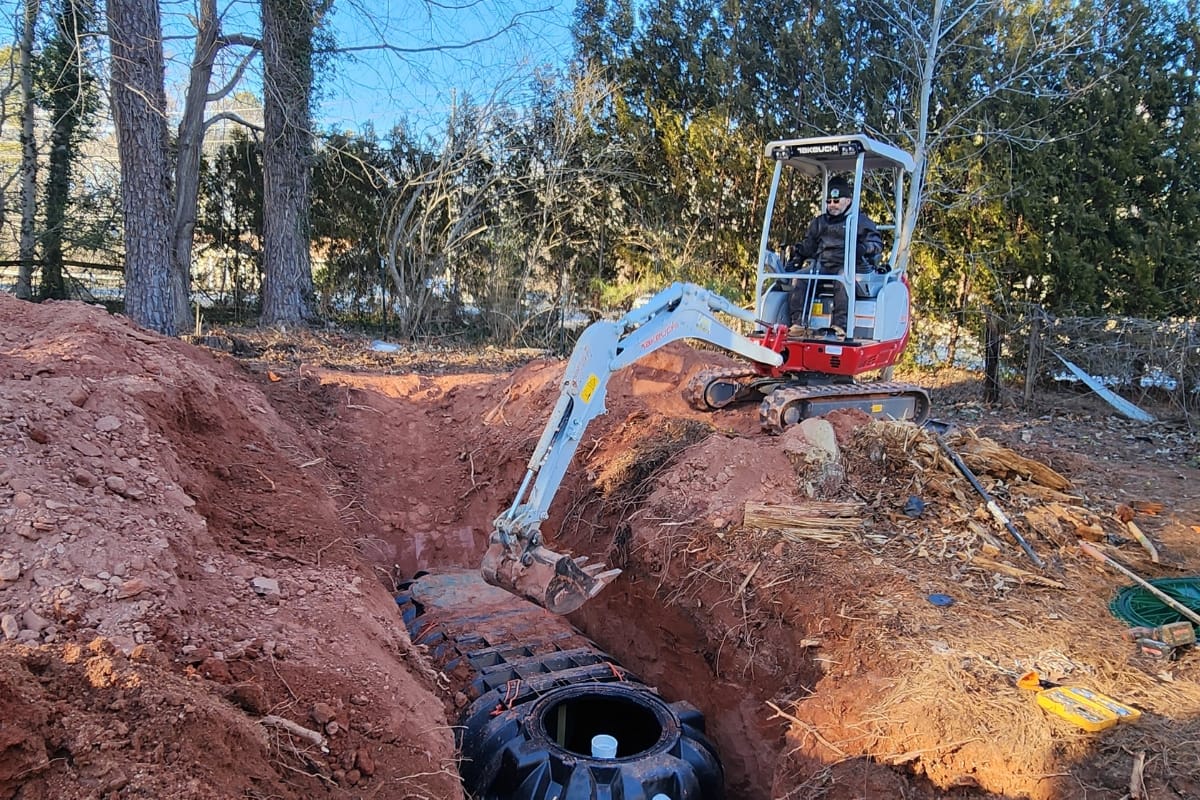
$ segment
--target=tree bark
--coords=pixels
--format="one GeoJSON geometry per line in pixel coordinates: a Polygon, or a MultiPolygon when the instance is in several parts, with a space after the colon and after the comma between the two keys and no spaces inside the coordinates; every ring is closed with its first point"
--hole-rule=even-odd
{"type": "Polygon", "coordinates": [[[111,91],[113,114],[116,125],[121,176],[121,199],[124,218],[126,314],[137,323],[171,336],[179,331],[172,265],[171,234],[172,211],[161,22],[157,0],[109,0],[107,4],[109,36],[112,54],[111,91]]]}
{"type": "Polygon", "coordinates": [[[40,7],[40,0],[26,0],[23,29],[20,47],[19,64],[22,93],[22,123],[21,142],[22,146],[21,219],[19,246],[19,267],[15,293],[18,298],[32,300],[32,280],[36,243],[35,235],[37,152],[35,137],[32,56],[34,34],[40,7]]]}
{"type": "Polygon", "coordinates": [[[182,331],[190,318],[189,304],[191,280],[190,275],[192,249],[197,216],[200,169],[204,131],[204,115],[215,56],[220,49],[218,42],[219,24],[215,0],[200,0],[195,45],[184,107],[178,130],[175,172],[175,202],[172,226],[172,245],[173,255],[172,286],[175,297],[175,316],[182,331]]]}
{"type": "Polygon", "coordinates": [[[310,255],[309,189],[313,155],[310,122],[310,96],[312,84],[312,39],[316,11],[311,0],[262,0],[264,79],[264,273],[261,322],[267,324],[303,322],[313,317],[313,284],[310,255]]]}
{"type": "Polygon", "coordinates": [[[225,47],[240,46],[258,50],[259,40],[242,34],[226,35],[222,33],[216,0],[199,0],[196,22],[196,34],[187,90],[177,134],[174,179],[174,202],[172,223],[173,283],[177,322],[181,330],[188,326],[192,317],[190,304],[192,253],[198,212],[200,175],[204,137],[211,121],[204,118],[209,103],[227,96],[237,85],[250,58],[246,55],[224,87],[210,92],[215,60],[225,47]]]}
{"type": "Polygon", "coordinates": [[[56,14],[54,37],[42,59],[51,66],[55,76],[51,85],[42,87],[43,104],[52,112],[48,176],[44,194],[44,231],[42,237],[42,281],[37,294],[39,299],[67,299],[68,291],[64,269],[63,243],[65,239],[74,163],[80,152],[80,138],[89,129],[96,107],[96,94],[91,71],[84,54],[84,31],[94,23],[94,6],[90,0],[65,0],[56,14]]]}
{"type": "Polygon", "coordinates": [[[63,266],[63,231],[69,199],[71,168],[71,147],[70,142],[73,131],[73,121],[67,116],[55,120],[51,131],[49,168],[45,192],[42,277],[38,293],[39,300],[52,299],[66,299],[67,291],[63,266]]]}

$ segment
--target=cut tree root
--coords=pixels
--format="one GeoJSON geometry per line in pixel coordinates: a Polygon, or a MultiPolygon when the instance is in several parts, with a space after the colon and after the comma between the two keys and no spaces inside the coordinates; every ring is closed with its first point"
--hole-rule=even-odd
{"type": "Polygon", "coordinates": [[[275,715],[268,715],[259,720],[260,724],[269,727],[280,728],[319,747],[326,754],[328,750],[326,739],[321,733],[304,727],[286,718],[275,715]]]}

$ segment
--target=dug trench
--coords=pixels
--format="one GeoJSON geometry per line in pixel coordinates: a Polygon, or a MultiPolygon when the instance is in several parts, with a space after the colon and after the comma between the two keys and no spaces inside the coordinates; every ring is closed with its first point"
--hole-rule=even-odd
{"type": "MultiPolygon", "coordinates": [[[[1079,620],[1105,617],[1087,590],[1077,595],[1030,573],[1018,580],[963,561],[973,553],[1025,568],[1021,554],[978,514],[981,504],[928,438],[906,426],[876,426],[857,414],[831,415],[841,459],[830,469],[811,459],[812,446],[798,429],[779,438],[763,435],[753,407],[708,415],[689,408],[678,390],[688,377],[721,357],[679,345],[654,354],[612,377],[605,415],[591,423],[543,527],[553,546],[625,569],[624,576],[569,620],[669,700],[687,699],[703,711],[725,768],[729,798],[1082,797],[1108,783],[1119,798],[1129,778],[1105,748],[1130,748],[1123,730],[1103,744],[1064,732],[1012,687],[1022,666],[1089,676],[1088,659],[1131,661],[1118,640],[1077,642],[1079,620]],[[799,515],[798,528],[782,531],[746,526],[746,509],[775,503],[799,515]],[[913,493],[927,497],[930,511],[916,521],[900,511],[913,493]],[[925,599],[946,590],[965,603],[948,614],[925,599]]],[[[308,405],[322,419],[336,419],[326,453],[376,526],[363,551],[379,573],[476,566],[495,516],[511,502],[559,389],[562,362],[549,358],[497,375],[349,376],[316,371],[308,405]]],[[[1049,499],[1070,483],[1049,468],[1015,477],[1000,466],[999,488],[1015,482],[1031,497],[1049,499]]],[[[1056,575],[1070,570],[1103,584],[1103,576],[1071,560],[1067,535],[1059,529],[1036,543],[1057,562],[1056,575]]],[[[1187,767],[1157,777],[1167,789],[1194,787],[1195,770],[1187,767]]],[[[1175,523],[1162,531],[1186,552],[1186,530],[1175,523]]],[[[281,381],[268,391],[279,407],[291,389],[281,381]]],[[[1192,688],[1165,691],[1195,709],[1192,688]]],[[[1194,712],[1157,722],[1196,724],[1194,712]]],[[[1155,741],[1156,723],[1148,723],[1138,740],[1155,741]]],[[[1078,467],[1086,462],[1059,453],[1055,461],[1078,467]]],[[[1134,662],[1142,683],[1159,681],[1134,662]]],[[[1101,677],[1112,690],[1119,670],[1101,677]]]]}
{"type": "MultiPolygon", "coordinates": [[[[671,700],[687,700],[701,708],[724,765],[729,797],[767,798],[788,723],[763,704],[771,698],[783,703],[810,690],[821,671],[802,641],[807,634],[776,620],[750,620],[747,595],[729,608],[732,571],[715,580],[688,572],[704,561],[694,546],[702,532],[723,540],[742,498],[768,496],[754,487],[787,486],[795,472],[780,449],[764,464],[756,451],[725,460],[758,433],[715,432],[711,421],[687,408],[679,394],[679,376],[706,363],[703,355],[683,349],[648,359],[615,378],[606,397],[610,411],[585,434],[586,462],[570,471],[542,528],[558,547],[621,567],[625,575],[569,619],[587,636],[671,700]],[[690,496],[709,491],[696,483],[701,477],[670,477],[672,469],[695,470],[709,457],[719,469],[705,480],[725,486],[721,507],[700,508],[690,496]],[[660,481],[670,487],[655,498],[660,481]]],[[[402,379],[318,373],[297,407],[338,423],[328,431],[330,464],[363,505],[362,512],[373,523],[358,547],[380,576],[403,577],[418,571],[477,567],[495,518],[511,501],[558,392],[561,364],[542,360],[498,377],[402,379]],[[389,429],[401,419],[399,437],[389,429]],[[414,444],[441,441],[442,447],[414,444]]],[[[281,382],[268,393],[277,406],[288,403],[291,390],[281,382]]],[[[819,600],[804,611],[830,610],[819,600]]],[[[748,415],[735,424],[754,428],[748,415]]]]}
{"type": "MultiPolygon", "coordinates": [[[[245,361],[148,334],[101,310],[72,303],[32,306],[1,296],[0,797],[462,797],[451,731],[460,707],[425,652],[410,643],[392,596],[416,570],[475,569],[491,532],[492,521],[512,500],[557,394],[563,362],[550,358],[466,357],[445,350],[367,356],[364,341],[262,332],[245,361]]],[[[1188,487],[1197,472],[1131,436],[1127,464],[1108,463],[1078,447],[1096,424],[1094,408],[1064,413],[1043,426],[1035,416],[983,418],[957,441],[1053,566],[1038,576],[928,440],[909,428],[834,414],[838,459],[811,459],[813,443],[798,432],[765,437],[751,408],[705,415],[688,408],[678,390],[687,376],[721,358],[685,346],[670,346],[613,376],[607,412],[588,429],[543,529],[557,548],[620,566],[625,574],[569,620],[669,701],[687,700],[702,711],[726,772],[726,797],[751,798],[1122,798],[1138,762],[1150,797],[1200,798],[1200,690],[1194,656],[1171,664],[1144,664],[1122,640],[1106,606],[1116,582],[1075,549],[1072,520],[1111,531],[1114,500],[1162,500],[1172,487],[1188,487]],[[1030,667],[1063,682],[1079,682],[1137,704],[1143,719],[1100,734],[1084,734],[1044,712],[1013,684],[1030,667]],[[902,512],[909,496],[926,502],[920,518],[902,512]],[[1045,472],[1017,460],[1016,450],[1041,459],[1045,472]],[[947,594],[954,605],[937,607],[926,598],[947,594]]],[[[1183,488],[1159,512],[1136,518],[1174,565],[1198,564],[1195,497],[1183,488]]]]}

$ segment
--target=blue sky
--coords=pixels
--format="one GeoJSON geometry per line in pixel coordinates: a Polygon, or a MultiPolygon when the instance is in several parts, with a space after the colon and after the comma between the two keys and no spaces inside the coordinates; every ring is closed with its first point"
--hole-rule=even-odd
{"type": "MultiPolygon", "coordinates": [[[[315,117],[321,128],[360,129],[370,121],[381,134],[404,118],[415,131],[436,135],[454,96],[481,101],[496,93],[517,104],[534,70],[546,65],[561,66],[571,55],[570,26],[575,0],[335,0],[327,26],[338,47],[350,49],[320,71],[315,117]],[[437,46],[448,47],[440,53],[429,49],[437,46]],[[385,44],[404,52],[380,48],[385,44]]],[[[194,30],[189,18],[195,18],[196,0],[160,0],[167,65],[166,87],[169,96],[181,103],[194,30]]],[[[224,33],[258,34],[259,0],[217,0],[224,33]]],[[[1,44],[16,43],[24,4],[22,0],[0,0],[1,44]]],[[[261,59],[257,59],[241,85],[253,94],[261,94],[261,59]]],[[[229,75],[238,53],[227,51],[222,69],[229,75]]],[[[48,5],[43,3],[43,25],[47,24],[48,5]]]]}
{"type": "Polygon", "coordinates": [[[571,56],[570,25],[574,2],[537,2],[537,0],[489,0],[436,5],[413,1],[381,3],[368,16],[361,8],[372,0],[336,0],[330,28],[338,46],[351,51],[337,58],[332,69],[324,73],[318,108],[314,109],[322,124],[355,129],[370,119],[381,133],[406,116],[417,131],[428,125],[438,126],[456,94],[461,99],[465,92],[476,102],[495,94],[516,103],[535,70],[547,64],[560,66],[571,56]],[[435,45],[451,45],[441,52],[393,52],[376,48],[385,41],[397,48],[418,51],[435,45]]]}

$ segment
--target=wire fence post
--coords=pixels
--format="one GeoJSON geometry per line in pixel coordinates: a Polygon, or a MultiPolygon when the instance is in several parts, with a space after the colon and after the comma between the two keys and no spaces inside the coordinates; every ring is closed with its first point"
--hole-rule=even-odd
{"type": "Polygon", "coordinates": [[[994,314],[988,314],[985,329],[985,370],[984,403],[997,403],[1000,398],[1000,362],[1002,337],[999,318],[994,314]]]}
{"type": "Polygon", "coordinates": [[[1026,409],[1030,406],[1042,354],[1042,327],[1043,323],[1041,309],[1037,308],[1030,319],[1030,328],[1026,351],[1027,356],[1023,400],[1022,407],[1026,409]]]}

